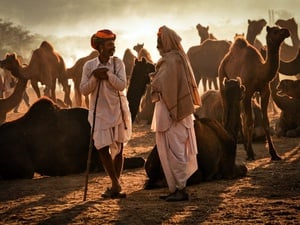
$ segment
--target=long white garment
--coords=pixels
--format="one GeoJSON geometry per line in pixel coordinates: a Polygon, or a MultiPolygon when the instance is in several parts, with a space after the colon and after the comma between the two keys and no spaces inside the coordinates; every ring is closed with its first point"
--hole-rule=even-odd
{"type": "Polygon", "coordinates": [[[89,116],[87,117],[92,127],[93,121],[93,116],[97,92],[98,80],[93,76],[91,74],[96,68],[105,67],[109,69],[108,73],[108,80],[104,80],[100,82],[99,95],[96,111],[96,116],[94,132],[93,136],[94,144],[97,149],[100,149],[106,146],[110,146],[113,158],[119,152],[120,143],[125,143],[130,139],[132,132],[131,118],[127,99],[125,95],[126,79],[125,67],[124,66],[123,61],[116,57],[111,57],[105,65],[101,63],[98,57],[86,62],[83,68],[82,78],[80,86],[81,93],[85,95],[90,94],[89,116]],[[124,115],[125,124],[123,120],[120,105],[120,97],[122,104],[122,108],[124,115]],[[121,94],[119,98],[118,92],[121,94]],[[127,129],[125,129],[125,125],[126,124],[127,129]]]}
{"type": "Polygon", "coordinates": [[[197,154],[197,147],[193,123],[194,118],[193,113],[177,123],[170,118],[167,108],[162,99],[155,103],[155,107],[152,124],[151,128],[156,132],[156,141],[158,152],[162,166],[168,185],[170,192],[174,192],[176,188],[181,189],[185,187],[187,179],[198,169],[196,154],[197,154]]]}

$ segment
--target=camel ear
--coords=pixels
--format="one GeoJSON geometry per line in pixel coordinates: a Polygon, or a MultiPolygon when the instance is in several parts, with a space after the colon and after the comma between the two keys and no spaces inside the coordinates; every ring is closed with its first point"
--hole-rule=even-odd
{"type": "Polygon", "coordinates": [[[270,27],[268,25],[266,28],[267,32],[271,31],[270,30],[270,27]]]}
{"type": "Polygon", "coordinates": [[[142,62],[145,63],[146,63],[146,61],[145,57],[142,57],[142,62]]]}
{"type": "Polygon", "coordinates": [[[206,30],[209,30],[209,26],[208,27],[207,25],[206,30]]]}

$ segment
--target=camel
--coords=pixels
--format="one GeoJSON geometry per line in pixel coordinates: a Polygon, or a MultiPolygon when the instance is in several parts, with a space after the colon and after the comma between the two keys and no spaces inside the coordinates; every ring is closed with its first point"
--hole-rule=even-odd
{"type": "Polygon", "coordinates": [[[207,89],[207,80],[212,81],[208,83],[210,84],[209,89],[211,89],[211,82],[213,83],[214,89],[218,89],[217,77],[219,64],[229,49],[230,45],[229,41],[219,40],[208,39],[201,44],[202,45],[194,46],[188,49],[187,54],[191,64],[195,77],[197,84],[199,83],[202,78],[202,82],[204,93],[207,89]]]}
{"type": "MultiPolygon", "coordinates": [[[[215,119],[219,122],[225,126],[223,115],[224,109],[222,97],[219,90],[209,90],[201,95],[202,106],[197,109],[195,113],[199,118],[208,118],[215,119]]],[[[256,101],[252,99],[253,118],[254,122],[254,128],[253,132],[252,139],[255,142],[265,141],[265,135],[263,127],[260,107],[256,101]]],[[[242,91],[242,89],[237,89],[234,93],[232,100],[228,99],[227,102],[232,102],[229,104],[236,104],[235,108],[236,110],[238,106],[236,101],[234,102],[233,100],[239,97],[241,93],[237,92],[238,90],[242,91]]],[[[241,133],[237,141],[244,141],[241,133]]],[[[229,129],[225,127],[226,130],[230,130],[229,129]]]]}
{"type": "MultiPolygon", "coordinates": [[[[28,80],[24,78],[20,77],[18,77],[18,80],[13,92],[9,97],[4,99],[0,99],[0,125],[5,122],[6,118],[6,114],[10,111],[14,109],[22,100],[24,92],[26,89],[28,80]]],[[[2,61],[0,61],[0,67],[2,67],[2,61]]]]}
{"type": "MultiPolygon", "coordinates": [[[[276,27],[271,27],[267,26],[266,30],[267,30],[266,40],[267,46],[267,56],[265,61],[260,53],[253,46],[249,44],[247,40],[243,38],[236,39],[229,51],[223,59],[219,68],[219,82],[221,83],[225,77],[232,79],[240,75],[243,84],[246,89],[245,96],[242,102],[245,118],[244,126],[247,143],[247,160],[254,160],[254,154],[252,146],[253,119],[252,117],[251,100],[255,92],[259,92],[261,97],[261,102],[260,102],[265,133],[268,144],[269,152],[272,160],[278,160],[282,159],[278,155],[274,147],[270,134],[268,111],[267,113],[270,94],[269,83],[275,76],[278,71],[279,65],[279,50],[284,39],[290,36],[288,29],[276,27]]],[[[221,95],[224,89],[223,85],[220,85],[221,95]]]]}
{"type": "Polygon", "coordinates": [[[277,87],[278,93],[277,91],[277,95],[281,96],[285,95],[290,97],[292,98],[299,99],[300,101],[300,80],[296,80],[284,79],[280,81],[277,87]]]}
{"type": "MultiPolygon", "coordinates": [[[[90,54],[84,57],[78,59],[72,67],[66,69],[66,77],[73,80],[74,84],[75,104],[75,106],[79,107],[82,106],[82,95],[79,88],[82,76],[82,71],[84,63],[89,60],[98,56],[98,51],[92,51],[90,54]]],[[[89,98],[88,96],[84,96],[85,98],[85,105],[88,109],[89,105],[89,98]]]]}
{"type": "Polygon", "coordinates": [[[275,22],[276,25],[281,27],[286,28],[290,31],[290,35],[292,43],[292,46],[287,44],[284,42],[281,47],[280,54],[280,59],[284,61],[289,61],[293,59],[297,54],[300,46],[300,42],[298,32],[298,25],[295,20],[294,18],[291,18],[286,20],[280,19],[275,22]]]}
{"type": "Polygon", "coordinates": [[[216,36],[215,38],[213,34],[208,32],[209,28],[209,26],[202,26],[200,23],[196,25],[196,28],[198,32],[198,34],[200,38],[200,44],[204,42],[205,40],[210,39],[215,39],[216,41],[216,36]]]}
{"type": "MultiPolygon", "coordinates": [[[[131,78],[132,73],[135,62],[136,57],[135,56],[131,51],[129,48],[127,48],[124,53],[123,58],[123,63],[124,61],[126,76],[128,82],[131,78]]],[[[129,81],[127,84],[129,85],[129,81]]]]}
{"type": "Polygon", "coordinates": [[[151,124],[153,117],[154,109],[155,105],[152,101],[151,96],[151,85],[149,84],[147,84],[145,93],[142,97],[140,102],[139,111],[137,115],[136,116],[136,122],[145,121],[148,123],[146,124],[151,124]]]}
{"type": "Polygon", "coordinates": [[[56,87],[56,79],[63,86],[63,90],[65,94],[64,99],[65,104],[72,107],[72,102],[70,98],[70,85],[68,84],[68,80],[65,74],[65,64],[63,59],[60,54],[56,52],[51,44],[47,41],[43,41],[38,49],[34,50],[30,61],[29,65],[25,66],[21,65],[17,58],[12,56],[15,54],[7,55],[6,60],[11,60],[6,64],[10,64],[10,68],[5,68],[9,70],[13,73],[20,72],[24,78],[31,80],[31,84],[36,93],[39,99],[41,97],[40,92],[38,86],[38,81],[46,85],[44,92],[45,96],[47,96],[56,101],[56,95],[55,91],[56,87]]]}
{"type": "Polygon", "coordinates": [[[256,20],[252,20],[248,19],[248,25],[247,29],[246,40],[251,44],[257,49],[260,51],[261,48],[263,48],[263,44],[255,37],[260,34],[263,29],[266,25],[267,23],[265,19],[256,20]]]}
{"type": "MultiPolygon", "coordinates": [[[[293,137],[299,137],[300,135],[300,99],[298,94],[297,97],[293,97],[286,95],[281,94],[280,86],[279,79],[279,75],[277,75],[270,84],[271,92],[273,99],[276,104],[281,110],[281,111],[279,119],[276,124],[276,133],[278,136],[293,137]]],[[[297,82],[298,84],[297,90],[299,93],[299,82],[297,82]]]]}
{"type": "Polygon", "coordinates": [[[154,65],[148,62],[147,62],[145,58],[143,58],[140,62],[137,58],[135,61],[135,66],[134,66],[132,74],[127,93],[127,97],[131,114],[131,119],[134,123],[137,114],[139,110],[140,102],[142,97],[145,93],[146,89],[146,85],[150,83],[150,80],[149,73],[156,71],[154,65]]]}
{"type": "Polygon", "coordinates": [[[145,60],[148,61],[150,63],[154,64],[154,63],[150,54],[148,50],[144,48],[144,44],[141,44],[137,43],[133,48],[137,53],[137,59],[140,60],[143,58],[147,59],[145,60]]]}
{"type": "Polygon", "coordinates": [[[300,74],[300,48],[298,48],[298,52],[296,57],[289,61],[286,61],[280,60],[280,64],[279,71],[281,74],[288,75],[296,75],[300,74]]]}
{"type": "MultiPolygon", "coordinates": [[[[4,123],[0,127],[0,179],[15,179],[22,178],[31,179],[35,173],[48,176],[63,176],[71,174],[83,173],[86,169],[90,138],[90,132],[91,128],[88,119],[88,110],[84,108],[76,108],[60,109],[50,98],[43,97],[33,104],[28,111],[23,116],[16,120],[4,123]]],[[[140,157],[133,157],[124,159],[124,169],[140,168],[144,166],[145,160],[140,157]]],[[[91,162],[91,172],[104,171],[96,149],[93,147],[91,162]]]]}
{"type": "MultiPolygon", "coordinates": [[[[244,165],[238,165],[235,163],[236,155],[236,144],[234,140],[219,122],[213,119],[205,118],[196,118],[194,122],[194,127],[196,136],[198,153],[197,155],[198,169],[187,181],[187,185],[191,185],[198,184],[205,181],[211,181],[217,179],[234,179],[244,177],[247,173],[247,167],[244,165]]],[[[148,156],[145,165],[145,169],[148,179],[145,184],[145,189],[151,189],[165,187],[166,183],[164,175],[159,158],[156,146],[156,144],[148,156]]]]}

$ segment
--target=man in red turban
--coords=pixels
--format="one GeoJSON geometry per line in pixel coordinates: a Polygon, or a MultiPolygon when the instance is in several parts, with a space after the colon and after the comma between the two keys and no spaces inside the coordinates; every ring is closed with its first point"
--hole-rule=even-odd
{"type": "Polygon", "coordinates": [[[120,177],[123,167],[123,144],[129,141],[132,131],[131,118],[127,99],[125,95],[126,79],[125,67],[122,60],[114,56],[116,35],[110,30],[104,29],[96,32],[91,38],[91,46],[99,52],[98,56],[88,61],[84,64],[80,89],[82,94],[86,95],[90,94],[89,114],[88,118],[91,125],[94,129],[93,137],[94,145],[98,151],[102,163],[112,182],[112,186],[105,191],[101,196],[105,198],[122,198],[127,196],[121,192],[120,177]]]}

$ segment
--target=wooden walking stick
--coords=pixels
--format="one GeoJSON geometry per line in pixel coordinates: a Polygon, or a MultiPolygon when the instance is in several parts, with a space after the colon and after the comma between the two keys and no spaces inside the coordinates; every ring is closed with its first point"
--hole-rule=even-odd
{"type": "Polygon", "coordinates": [[[88,179],[91,162],[92,152],[94,146],[93,139],[94,130],[95,126],[96,110],[99,96],[100,82],[99,80],[98,82],[97,91],[95,103],[93,114],[93,122],[92,124],[90,137],[89,148],[87,161],[87,165],[85,177],[85,185],[84,192],[83,201],[86,201],[86,197],[88,188],[88,179]]]}

